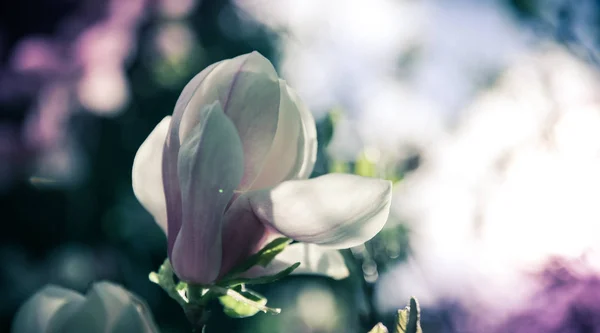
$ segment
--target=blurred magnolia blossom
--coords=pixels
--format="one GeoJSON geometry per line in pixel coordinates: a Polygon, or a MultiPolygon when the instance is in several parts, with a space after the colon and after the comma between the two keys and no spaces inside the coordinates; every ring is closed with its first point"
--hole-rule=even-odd
{"type": "Polygon", "coordinates": [[[204,284],[213,282],[262,247],[273,237],[284,235],[295,240],[316,245],[297,244],[291,246],[263,271],[253,274],[266,274],[286,263],[303,262],[300,271],[328,274],[340,279],[348,274],[340,253],[325,248],[350,248],[371,239],[384,225],[388,216],[391,199],[391,182],[383,180],[343,174],[331,174],[307,180],[314,166],[317,146],[315,122],[310,112],[297,95],[277,74],[271,63],[257,51],[210,65],[190,81],[181,94],[172,116],[163,118],[139,149],[133,164],[132,178],[135,195],[168,235],[168,254],[175,273],[184,281],[204,284]]]}
{"type": "Polygon", "coordinates": [[[412,260],[383,275],[377,288],[377,299],[381,310],[391,310],[399,306],[407,296],[416,295],[424,306],[433,306],[445,300],[458,300],[478,317],[484,317],[492,323],[528,306],[532,296],[544,289],[539,277],[553,257],[590,267],[592,276],[600,273],[600,208],[595,201],[600,195],[600,120],[600,73],[551,44],[531,54],[505,72],[494,86],[474,102],[461,119],[455,131],[425,152],[423,166],[396,186],[393,213],[407,223],[411,231],[412,260]]]}
{"type": "Polygon", "coordinates": [[[305,1],[237,0],[239,9],[279,33],[280,40],[282,75],[295,87],[318,119],[333,108],[339,108],[345,112],[344,130],[337,130],[328,149],[333,158],[341,160],[353,160],[364,147],[372,147],[401,158],[414,148],[425,147],[444,135],[448,124],[452,124],[458,112],[474,97],[481,87],[519,56],[526,48],[526,37],[505,7],[497,1],[435,1],[379,0],[366,2],[358,0],[305,1]]]}
{"type": "Polygon", "coordinates": [[[206,55],[206,51],[199,44],[195,33],[190,24],[183,21],[170,21],[159,24],[153,34],[152,43],[151,47],[153,51],[147,60],[155,78],[156,83],[168,87],[177,86],[186,82],[195,64],[202,63],[206,55]]]}
{"type": "Polygon", "coordinates": [[[93,285],[85,296],[71,290],[52,285],[47,286],[29,298],[21,307],[15,316],[13,321],[12,332],[17,333],[84,332],[130,333],[132,332],[149,333],[159,332],[145,302],[121,287],[107,282],[98,282],[93,285]]]}
{"type": "Polygon", "coordinates": [[[513,314],[506,320],[487,332],[538,333],[573,333],[596,332],[600,329],[600,288],[600,277],[597,270],[592,269],[586,264],[580,261],[556,260],[549,265],[538,277],[542,288],[526,306],[513,314]]]}
{"type": "Polygon", "coordinates": [[[190,13],[202,0],[158,0],[157,4],[158,12],[168,18],[175,19],[180,19],[184,17],[190,13]]]}
{"type": "Polygon", "coordinates": [[[75,183],[81,177],[71,177],[73,173],[81,174],[81,157],[69,134],[68,124],[73,112],[82,109],[104,116],[117,115],[129,100],[129,84],[125,76],[125,66],[135,50],[138,26],[144,16],[148,2],[144,0],[118,1],[84,0],[72,5],[71,11],[57,22],[57,32],[49,36],[36,35],[26,36],[17,42],[8,57],[7,67],[0,69],[0,105],[11,107],[17,106],[21,112],[21,105],[30,105],[29,110],[19,119],[24,119],[22,123],[7,125],[16,129],[10,132],[14,137],[0,139],[18,141],[21,156],[15,156],[15,153],[0,151],[3,160],[16,165],[2,168],[0,179],[11,179],[16,170],[21,170],[23,165],[34,165],[32,172],[37,179],[44,178],[55,184],[75,183]]]}

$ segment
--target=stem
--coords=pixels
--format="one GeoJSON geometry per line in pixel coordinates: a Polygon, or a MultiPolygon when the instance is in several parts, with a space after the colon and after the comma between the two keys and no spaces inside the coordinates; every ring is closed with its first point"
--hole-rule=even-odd
{"type": "Polygon", "coordinates": [[[197,333],[204,333],[208,320],[210,313],[203,307],[192,304],[188,304],[184,309],[186,316],[192,327],[192,332],[197,333]]]}
{"type": "Polygon", "coordinates": [[[192,285],[188,285],[187,291],[187,295],[189,302],[184,307],[184,311],[192,327],[192,332],[197,333],[204,333],[209,319],[210,313],[206,308],[205,299],[207,298],[203,299],[203,288],[200,286],[192,285]]]}

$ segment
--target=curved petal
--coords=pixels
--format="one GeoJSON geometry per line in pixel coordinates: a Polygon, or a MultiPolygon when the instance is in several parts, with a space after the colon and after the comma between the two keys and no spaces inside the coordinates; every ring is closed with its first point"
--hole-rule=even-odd
{"type": "Polygon", "coordinates": [[[243,197],[248,199],[234,201],[227,213],[225,223],[231,218],[249,212],[255,215],[257,219],[269,227],[286,236],[299,241],[335,248],[347,248],[361,244],[375,236],[382,228],[386,222],[389,214],[391,198],[391,182],[384,180],[345,174],[328,174],[314,179],[287,181],[271,189],[260,190],[245,193],[243,197]]]}
{"type": "Polygon", "coordinates": [[[285,180],[308,178],[313,169],[316,158],[317,146],[315,121],[307,107],[299,98],[295,91],[288,86],[285,81],[279,79],[280,87],[280,107],[277,131],[265,163],[251,189],[260,189],[274,186],[285,180]]]}
{"type": "Polygon", "coordinates": [[[182,201],[182,225],[176,237],[171,255],[171,260],[174,270],[181,280],[198,283],[210,283],[217,277],[221,264],[221,226],[224,211],[243,175],[243,155],[242,146],[234,125],[223,112],[219,102],[214,102],[204,113],[206,119],[200,119],[198,124],[179,149],[178,172],[182,201]]]}
{"type": "Polygon", "coordinates": [[[61,309],[70,304],[75,303],[79,304],[83,303],[85,299],[81,294],[58,286],[48,285],[28,299],[21,307],[18,311],[13,320],[12,327],[12,332],[27,333],[52,332],[53,323],[55,316],[61,309]]]}
{"type": "Polygon", "coordinates": [[[163,148],[171,120],[171,116],[167,116],[159,123],[142,144],[138,150],[134,159],[132,170],[132,183],[134,194],[147,211],[151,213],[158,225],[167,233],[167,217],[166,204],[162,178],[162,166],[163,148]]]}
{"type": "Polygon", "coordinates": [[[116,333],[139,332],[158,332],[151,316],[148,311],[145,303],[141,301],[135,296],[120,286],[106,282],[99,282],[94,284],[87,294],[85,301],[66,318],[59,326],[61,332],[79,332],[83,331],[94,332],[112,332],[116,333]]]}
{"type": "Polygon", "coordinates": [[[68,316],[63,316],[64,318],[58,326],[62,332],[76,332],[86,328],[93,332],[104,332],[109,331],[115,319],[122,310],[127,300],[124,289],[106,283],[98,283],[93,285],[86,295],[85,302],[72,311],[68,316]],[[119,288],[123,294],[117,292],[117,290],[111,290],[114,288],[119,288]],[[103,284],[107,285],[110,287],[103,286],[103,284]],[[89,328],[94,327],[94,329],[89,328]]]}
{"type": "MultiPolygon", "coordinates": [[[[268,232],[265,227],[256,217],[252,212],[249,204],[242,205],[236,204],[242,209],[231,210],[227,210],[223,219],[222,250],[222,263],[219,276],[220,277],[228,273],[234,267],[242,262],[249,256],[257,252],[265,242],[268,235],[268,232]]],[[[238,198],[234,201],[248,201],[247,197],[243,195],[238,198]]]]}
{"type": "Polygon", "coordinates": [[[113,325],[112,332],[117,333],[128,333],[132,332],[149,333],[158,333],[160,332],[154,320],[150,309],[144,300],[130,293],[131,302],[123,310],[113,325]]]}
{"type": "Polygon", "coordinates": [[[265,162],[277,130],[280,97],[279,84],[277,74],[271,63],[256,51],[235,58],[223,61],[212,69],[203,81],[199,83],[183,114],[179,130],[179,135],[181,140],[185,139],[203,116],[201,111],[204,106],[218,100],[221,104],[226,115],[231,119],[237,130],[243,146],[244,156],[244,176],[238,188],[239,191],[247,191],[255,180],[265,162]]]}
{"type": "MultiPolygon", "coordinates": [[[[179,186],[179,180],[177,166],[179,150],[181,145],[180,136],[180,125],[184,114],[196,92],[210,73],[223,62],[218,62],[206,68],[198,74],[185,86],[176,103],[168,134],[165,141],[163,150],[162,171],[168,221],[168,234],[176,235],[180,231],[182,210],[181,204],[181,192],[179,186]]],[[[175,238],[168,238],[168,255],[171,256],[175,238]]],[[[200,107],[199,111],[204,109],[200,107]]]]}
{"type": "Polygon", "coordinates": [[[297,262],[301,262],[300,266],[292,273],[299,275],[301,274],[326,276],[338,280],[343,279],[349,276],[349,271],[342,255],[339,251],[325,248],[312,244],[300,243],[296,243],[287,247],[282,253],[278,254],[272,262],[265,267],[255,266],[244,275],[248,277],[257,277],[275,274],[297,262]]]}
{"type": "Polygon", "coordinates": [[[297,108],[301,119],[303,136],[302,137],[302,142],[299,142],[299,154],[300,158],[297,163],[293,178],[289,179],[305,179],[309,177],[313,170],[316,161],[318,144],[317,146],[317,134],[315,121],[311,112],[294,90],[286,84],[286,91],[289,97],[297,108]]]}

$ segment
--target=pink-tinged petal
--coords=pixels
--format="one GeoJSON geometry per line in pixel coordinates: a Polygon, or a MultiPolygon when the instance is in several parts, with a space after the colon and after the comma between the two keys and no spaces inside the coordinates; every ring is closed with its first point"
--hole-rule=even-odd
{"type": "Polygon", "coordinates": [[[217,102],[208,106],[204,116],[186,139],[179,150],[178,169],[182,201],[182,225],[176,237],[171,255],[171,260],[174,270],[181,280],[198,283],[210,283],[217,277],[220,269],[222,256],[221,239],[223,214],[227,205],[243,176],[243,153],[241,143],[233,124],[222,110],[221,105],[217,102]]]}
{"type": "Polygon", "coordinates": [[[238,196],[233,205],[234,209],[227,209],[224,216],[222,242],[223,253],[220,277],[228,273],[231,269],[244,261],[249,256],[257,252],[270,242],[276,238],[285,237],[261,222],[257,215],[254,214],[249,199],[254,191],[250,191],[238,196]]]}
{"type": "MultiPolygon", "coordinates": [[[[193,78],[185,87],[177,100],[168,134],[163,149],[162,171],[168,221],[168,235],[174,235],[168,238],[168,254],[170,258],[173,249],[175,238],[181,227],[182,210],[181,201],[181,192],[179,186],[179,178],[177,172],[177,164],[179,151],[181,144],[179,133],[182,118],[194,95],[209,74],[223,62],[218,62],[206,68],[193,78]]],[[[200,110],[206,110],[201,107],[200,110]]]]}
{"type": "Polygon", "coordinates": [[[277,130],[280,96],[278,77],[271,63],[256,51],[235,58],[223,61],[214,68],[198,86],[185,109],[179,130],[180,138],[185,138],[203,115],[201,111],[203,106],[217,100],[221,102],[224,111],[234,124],[243,143],[244,157],[244,176],[238,190],[247,191],[252,186],[265,162],[277,130]]]}
{"type": "Polygon", "coordinates": [[[312,179],[287,181],[273,188],[248,192],[244,194],[245,200],[241,197],[233,203],[227,212],[226,221],[228,216],[242,215],[242,212],[252,212],[258,220],[267,226],[286,236],[299,241],[335,248],[347,248],[361,244],[375,236],[386,223],[389,213],[391,198],[391,182],[384,180],[345,174],[330,174],[312,179]]]}
{"type": "Polygon", "coordinates": [[[265,267],[256,266],[251,269],[244,275],[247,277],[257,277],[275,274],[292,265],[297,262],[300,262],[300,266],[294,270],[293,274],[299,274],[326,276],[338,280],[344,279],[349,276],[349,271],[342,255],[339,251],[325,248],[312,244],[300,243],[296,243],[287,247],[282,253],[278,254],[272,262],[265,267]]]}
{"type": "Polygon", "coordinates": [[[163,188],[162,173],[162,166],[163,148],[172,117],[167,116],[159,123],[142,144],[138,150],[134,159],[132,170],[132,183],[134,192],[137,198],[146,210],[150,212],[159,226],[167,233],[167,217],[165,196],[163,188]]]}
{"type": "MultiPolygon", "coordinates": [[[[225,275],[234,267],[242,262],[249,256],[257,252],[267,239],[269,233],[265,227],[256,217],[252,212],[250,205],[242,205],[238,204],[241,208],[233,211],[227,210],[223,220],[222,249],[222,261],[221,270],[219,276],[225,275]]],[[[235,201],[243,200],[242,201],[249,199],[244,194],[235,201]]]]}
{"type": "Polygon", "coordinates": [[[283,80],[279,80],[280,86],[280,105],[279,118],[276,135],[262,170],[251,189],[260,189],[274,186],[285,180],[308,178],[313,169],[316,158],[317,146],[315,121],[305,104],[301,101],[296,93],[283,80]]]}

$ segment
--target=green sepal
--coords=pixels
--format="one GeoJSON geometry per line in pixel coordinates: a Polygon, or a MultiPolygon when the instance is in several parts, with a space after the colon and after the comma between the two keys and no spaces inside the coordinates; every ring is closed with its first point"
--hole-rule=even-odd
{"type": "Polygon", "coordinates": [[[277,255],[283,251],[292,241],[291,239],[285,237],[281,237],[275,239],[269,243],[259,251],[255,254],[249,257],[241,264],[233,268],[224,278],[225,279],[231,278],[248,270],[254,266],[259,265],[263,267],[267,266],[275,257],[277,255]]]}
{"type": "Polygon", "coordinates": [[[296,262],[296,263],[277,273],[272,275],[268,275],[252,278],[235,278],[228,280],[223,280],[217,284],[230,287],[231,287],[243,284],[251,285],[255,285],[271,283],[281,279],[291,274],[300,264],[300,262],[296,262]]]}
{"type": "Polygon", "coordinates": [[[288,238],[282,237],[273,240],[258,252],[248,258],[217,282],[209,285],[201,285],[189,284],[182,281],[175,284],[173,268],[167,258],[157,272],[152,272],[148,275],[150,281],[159,285],[169,296],[177,301],[187,313],[202,311],[210,301],[218,298],[224,308],[224,312],[230,317],[241,318],[252,316],[261,311],[267,313],[276,314],[280,313],[280,309],[266,307],[267,299],[257,293],[244,288],[246,284],[251,285],[271,283],[289,275],[299,266],[299,262],[292,265],[275,274],[251,278],[240,277],[242,273],[257,265],[265,267],[293,241],[288,238]]]}
{"type": "Polygon", "coordinates": [[[409,305],[404,309],[398,311],[396,325],[394,333],[423,333],[420,324],[420,311],[418,303],[416,299],[413,296],[410,300],[409,305]]]}
{"type": "Polygon", "coordinates": [[[175,300],[183,307],[187,302],[178,292],[180,286],[175,284],[173,277],[173,272],[172,267],[168,258],[167,258],[159,268],[158,272],[151,272],[149,275],[149,280],[154,283],[158,284],[169,296],[175,300]]]}

